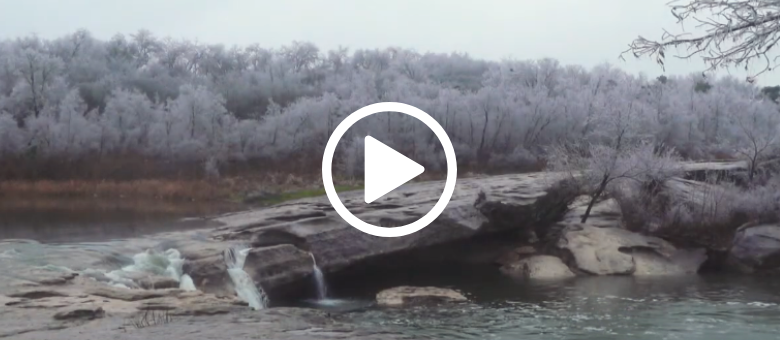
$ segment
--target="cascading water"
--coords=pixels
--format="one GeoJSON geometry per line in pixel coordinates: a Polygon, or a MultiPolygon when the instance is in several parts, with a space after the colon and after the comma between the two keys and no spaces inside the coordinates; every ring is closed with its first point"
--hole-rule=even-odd
{"type": "Polygon", "coordinates": [[[195,292],[196,288],[192,279],[189,275],[183,273],[182,269],[184,260],[178,250],[172,248],[166,250],[162,253],[151,249],[145,251],[134,255],[132,258],[133,264],[125,266],[120,269],[108,271],[93,269],[86,269],[80,272],[81,275],[122,288],[137,289],[141,287],[134,280],[140,276],[148,274],[166,276],[170,277],[179,282],[180,289],[195,292]]]}
{"type": "Polygon", "coordinates": [[[313,253],[310,253],[313,263],[313,270],[317,291],[318,300],[325,300],[327,297],[327,285],[325,281],[324,275],[321,270],[318,266],[315,257],[313,253]]]}
{"type": "Polygon", "coordinates": [[[243,269],[246,258],[251,248],[238,246],[226,249],[224,253],[228,273],[234,285],[238,297],[249,304],[251,308],[258,310],[267,308],[269,300],[265,292],[253,282],[252,278],[243,269]]]}

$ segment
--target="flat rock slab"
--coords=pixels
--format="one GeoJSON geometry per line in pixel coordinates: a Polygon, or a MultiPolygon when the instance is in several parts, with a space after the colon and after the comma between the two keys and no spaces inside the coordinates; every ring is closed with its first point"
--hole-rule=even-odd
{"type": "Polygon", "coordinates": [[[127,301],[136,301],[162,297],[171,296],[177,296],[184,292],[183,290],[175,289],[146,290],[140,289],[130,289],[118,287],[95,287],[86,290],[86,294],[118,300],[127,301]]]}
{"type": "MultiPolygon", "coordinates": [[[[426,228],[405,237],[385,238],[368,235],[350,226],[336,214],[326,197],[299,200],[251,211],[224,215],[213,220],[223,224],[212,235],[212,242],[200,249],[195,245],[181,252],[188,260],[183,271],[191,276],[198,288],[214,292],[228,283],[222,251],[232,244],[255,244],[243,268],[266,290],[275,288],[311,275],[313,263],[309,251],[314,255],[320,268],[326,272],[335,271],[369,258],[468,238],[477,234],[514,229],[531,229],[560,220],[574,196],[561,194],[552,189],[566,176],[560,173],[533,173],[528,174],[459,179],[451,200],[442,214],[426,228]]],[[[352,213],[366,222],[383,227],[393,227],[411,223],[430,211],[441,195],[444,181],[407,184],[371,204],[364,204],[362,191],[340,193],[341,200],[352,213]]]]}
{"type": "Polygon", "coordinates": [[[432,287],[401,286],[384,290],[378,293],[376,297],[377,304],[383,306],[404,306],[439,303],[465,302],[469,300],[459,292],[452,289],[432,287]]]}

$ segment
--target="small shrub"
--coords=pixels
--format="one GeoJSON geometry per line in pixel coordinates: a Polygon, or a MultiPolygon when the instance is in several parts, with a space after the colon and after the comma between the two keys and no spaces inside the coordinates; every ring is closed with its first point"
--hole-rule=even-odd
{"type": "Polygon", "coordinates": [[[138,329],[144,328],[152,326],[164,325],[173,321],[167,310],[147,310],[137,316],[132,322],[132,326],[138,329]]]}

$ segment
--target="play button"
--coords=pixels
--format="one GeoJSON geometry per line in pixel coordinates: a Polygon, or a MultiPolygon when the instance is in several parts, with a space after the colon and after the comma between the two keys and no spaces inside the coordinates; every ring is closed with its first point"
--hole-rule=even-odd
{"type": "Polygon", "coordinates": [[[364,171],[365,193],[365,202],[370,203],[380,198],[400,186],[423,173],[424,167],[370,136],[366,136],[364,149],[365,157],[364,171]]]}
{"type": "MultiPolygon", "coordinates": [[[[383,102],[366,106],[352,113],[336,126],[326,144],[322,161],[322,177],[326,195],[336,213],[353,227],[367,234],[380,237],[400,237],[414,233],[426,227],[443,213],[454,193],[457,175],[457,164],[453,145],[442,126],[432,117],[423,111],[411,105],[395,102],[383,102]],[[429,212],[417,220],[405,225],[387,228],[368,223],[355,216],[341,201],[333,183],[332,164],[337,144],[350,128],[361,119],[379,112],[398,112],[414,117],[429,127],[439,140],[446,158],[447,174],[442,194],[429,212]]],[[[374,138],[365,136],[364,192],[365,202],[370,203],[375,201],[424,172],[424,167],[387,146],[374,138]]]]}

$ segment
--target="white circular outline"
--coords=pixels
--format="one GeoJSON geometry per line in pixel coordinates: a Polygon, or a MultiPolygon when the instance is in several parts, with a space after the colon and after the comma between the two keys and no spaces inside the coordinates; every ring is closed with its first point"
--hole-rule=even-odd
{"type": "Polygon", "coordinates": [[[424,228],[434,221],[444,210],[451,199],[454,192],[457,176],[457,165],[453,146],[447,134],[438,122],[425,112],[411,105],[395,102],[380,102],[363,107],[349,115],[335,128],[326,145],[322,163],[322,176],[326,195],[338,215],[353,227],[367,234],[380,237],[399,237],[409,235],[424,228]],[[391,228],[379,227],[368,223],[360,219],[351,213],[340,200],[335,189],[332,178],[332,162],[337,144],[350,127],[363,118],[379,112],[399,112],[417,118],[432,130],[442,144],[447,162],[447,176],[443,193],[432,209],[421,218],[407,225],[391,228]]]}

